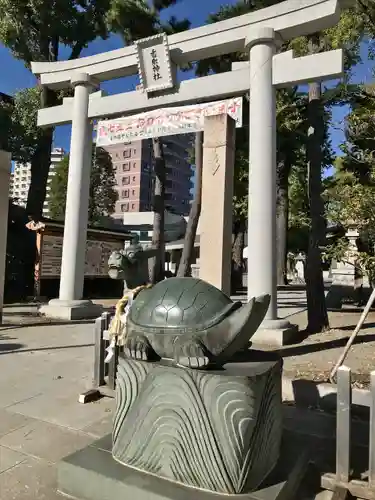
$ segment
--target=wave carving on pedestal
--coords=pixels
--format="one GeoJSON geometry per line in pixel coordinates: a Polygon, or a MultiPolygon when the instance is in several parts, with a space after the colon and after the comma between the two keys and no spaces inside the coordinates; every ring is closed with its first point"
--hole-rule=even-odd
{"type": "Polygon", "coordinates": [[[113,456],[120,462],[128,466],[197,488],[228,494],[242,493],[256,488],[274,466],[278,458],[281,435],[281,424],[278,420],[280,396],[275,369],[257,377],[230,377],[206,372],[154,365],[130,360],[120,360],[117,382],[117,406],[113,437],[113,456]]]}

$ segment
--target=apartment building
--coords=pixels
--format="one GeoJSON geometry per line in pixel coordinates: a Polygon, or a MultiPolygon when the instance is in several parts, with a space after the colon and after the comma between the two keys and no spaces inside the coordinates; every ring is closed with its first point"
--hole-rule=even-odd
{"type": "MultiPolygon", "coordinates": [[[[143,140],[111,145],[104,147],[111,156],[115,171],[118,195],[118,199],[113,217],[122,220],[125,212],[145,212],[152,211],[154,178],[153,171],[153,153],[151,140],[143,140]]],[[[167,177],[166,182],[166,208],[174,212],[184,215],[188,214],[190,207],[192,182],[191,181],[192,171],[188,159],[188,150],[192,141],[188,135],[174,136],[163,138],[167,177]]]]}
{"type": "MultiPolygon", "coordinates": [[[[10,191],[9,195],[14,201],[14,203],[25,208],[27,202],[28,192],[31,181],[31,164],[23,164],[19,162],[15,162],[14,169],[11,175],[10,184],[10,191]]],[[[61,148],[54,148],[51,153],[51,161],[48,179],[46,201],[45,199],[43,214],[45,217],[49,217],[48,201],[49,197],[50,185],[51,180],[54,174],[54,170],[56,166],[65,156],[65,151],[61,148]]]]}

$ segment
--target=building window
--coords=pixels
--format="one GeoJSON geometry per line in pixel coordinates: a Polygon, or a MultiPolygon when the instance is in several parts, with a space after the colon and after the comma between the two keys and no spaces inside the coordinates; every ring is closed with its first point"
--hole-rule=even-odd
{"type": "Polygon", "coordinates": [[[136,180],[136,176],[133,176],[133,179],[132,179],[134,183],[136,180]]]}
{"type": "Polygon", "coordinates": [[[133,152],[135,156],[136,154],[136,149],[133,149],[133,152]]]}
{"type": "Polygon", "coordinates": [[[122,197],[125,198],[129,198],[129,190],[127,189],[125,190],[123,190],[122,193],[122,197]]]}
{"type": "Polygon", "coordinates": [[[123,164],[123,171],[129,171],[130,169],[130,164],[131,163],[127,162],[123,164]]]}
{"type": "Polygon", "coordinates": [[[129,209],[129,203],[125,203],[121,205],[121,211],[123,212],[127,212],[129,209]]]}
{"type": "Polygon", "coordinates": [[[136,168],[136,164],[137,165],[135,161],[133,164],[133,168],[136,168]]]}
{"type": "Polygon", "coordinates": [[[131,156],[131,150],[129,149],[125,150],[123,152],[123,158],[130,158],[131,156]]]}
{"type": "Polygon", "coordinates": [[[135,190],[133,188],[132,193],[133,197],[135,194],[135,190]]]}
{"type": "Polygon", "coordinates": [[[130,177],[128,176],[124,177],[122,179],[122,185],[126,185],[130,184],[130,177]]]}
{"type": "Polygon", "coordinates": [[[132,209],[135,209],[135,205],[136,204],[132,203],[132,209]]]}

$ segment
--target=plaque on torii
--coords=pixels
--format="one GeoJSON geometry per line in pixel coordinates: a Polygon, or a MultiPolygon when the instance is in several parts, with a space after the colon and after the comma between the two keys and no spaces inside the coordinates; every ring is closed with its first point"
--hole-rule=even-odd
{"type": "Polygon", "coordinates": [[[138,72],[140,80],[140,87],[143,92],[149,94],[173,88],[175,84],[173,75],[167,36],[164,32],[156,35],[140,40],[135,43],[137,51],[137,56],[138,72]]]}

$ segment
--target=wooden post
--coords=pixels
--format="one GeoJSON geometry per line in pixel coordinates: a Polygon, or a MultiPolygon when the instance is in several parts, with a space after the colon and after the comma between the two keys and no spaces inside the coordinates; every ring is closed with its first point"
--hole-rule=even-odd
{"type": "Polygon", "coordinates": [[[369,485],[371,488],[375,488],[375,371],[371,371],[370,378],[371,383],[370,385],[371,403],[370,410],[369,433],[369,485]]]}
{"type": "Polygon", "coordinates": [[[349,483],[350,466],[351,414],[351,398],[352,394],[351,389],[351,373],[350,368],[343,366],[338,369],[337,386],[337,408],[336,441],[336,478],[339,483],[349,483]]]}

